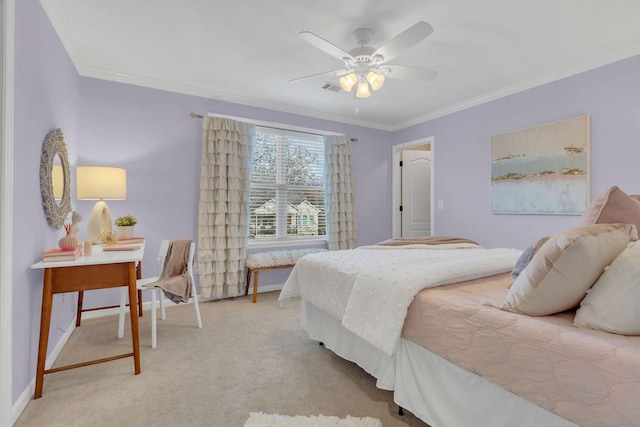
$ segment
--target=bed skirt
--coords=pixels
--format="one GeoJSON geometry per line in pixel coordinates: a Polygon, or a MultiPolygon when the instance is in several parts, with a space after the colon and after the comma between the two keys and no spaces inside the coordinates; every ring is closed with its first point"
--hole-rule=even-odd
{"type": "Polygon", "coordinates": [[[394,400],[398,405],[408,409],[419,418],[434,427],[449,426],[475,426],[480,425],[534,427],[578,427],[574,423],[542,408],[500,387],[432,352],[414,343],[403,338],[396,354],[396,382],[394,394],[394,400]]]}
{"type": "Polygon", "coordinates": [[[342,327],[340,321],[322,311],[302,298],[301,305],[302,312],[301,319],[302,328],[308,333],[310,338],[321,342],[329,349],[339,356],[358,365],[377,380],[376,387],[385,390],[392,390],[395,382],[395,366],[393,357],[385,354],[373,346],[342,327]]]}
{"type": "Polygon", "coordinates": [[[417,417],[434,427],[491,425],[495,426],[544,427],[578,427],[574,423],[548,411],[506,390],[412,342],[402,338],[397,352],[392,356],[387,355],[342,327],[340,321],[328,315],[303,299],[301,324],[311,339],[323,342],[325,346],[339,356],[358,365],[377,380],[377,388],[394,391],[394,401],[400,406],[410,411],[417,417]]]}

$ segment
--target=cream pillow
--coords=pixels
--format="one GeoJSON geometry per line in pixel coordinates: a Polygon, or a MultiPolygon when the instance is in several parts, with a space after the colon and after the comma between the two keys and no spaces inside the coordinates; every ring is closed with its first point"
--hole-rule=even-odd
{"type": "Polygon", "coordinates": [[[605,268],[625,249],[629,242],[639,239],[636,226],[632,224],[598,224],[575,228],[558,234],[546,241],[520,275],[516,278],[507,295],[501,309],[535,316],[542,316],[556,313],[576,307],[584,297],[585,293],[597,280],[605,268]]]}
{"type": "Polygon", "coordinates": [[[632,244],[619,255],[605,271],[583,299],[573,321],[576,326],[594,329],[624,335],[640,335],[640,242],[632,244]]]}

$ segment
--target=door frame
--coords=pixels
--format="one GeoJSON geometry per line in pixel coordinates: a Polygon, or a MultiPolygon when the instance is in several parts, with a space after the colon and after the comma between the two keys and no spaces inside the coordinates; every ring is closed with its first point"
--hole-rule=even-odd
{"type": "Polygon", "coordinates": [[[434,153],[435,140],[432,136],[392,146],[392,217],[393,237],[396,238],[402,236],[401,223],[401,217],[399,209],[401,198],[401,171],[400,167],[401,151],[422,145],[429,144],[431,148],[431,178],[430,187],[431,209],[431,227],[430,234],[433,235],[435,226],[434,221],[434,188],[435,152],[434,153]]]}
{"type": "Polygon", "coordinates": [[[4,32],[1,36],[3,45],[3,57],[1,62],[3,93],[0,109],[1,130],[0,153],[0,163],[2,167],[2,177],[0,189],[0,228],[2,233],[0,239],[0,426],[9,426],[13,424],[12,397],[12,389],[13,385],[12,372],[12,270],[13,258],[12,253],[13,231],[13,183],[14,129],[13,125],[14,109],[14,20],[15,0],[4,0],[1,6],[3,10],[4,32]]]}

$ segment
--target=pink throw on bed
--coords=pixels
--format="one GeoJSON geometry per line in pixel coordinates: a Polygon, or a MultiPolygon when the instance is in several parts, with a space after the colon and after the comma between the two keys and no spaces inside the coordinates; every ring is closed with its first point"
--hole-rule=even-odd
{"type": "Polygon", "coordinates": [[[511,281],[509,273],[496,276],[423,290],[415,297],[406,317],[402,336],[423,347],[546,409],[585,427],[616,426],[640,426],[640,406],[637,401],[640,391],[640,337],[617,335],[573,326],[574,311],[570,311],[551,316],[535,317],[508,312],[482,304],[488,302],[499,305],[504,299],[511,281]]]}

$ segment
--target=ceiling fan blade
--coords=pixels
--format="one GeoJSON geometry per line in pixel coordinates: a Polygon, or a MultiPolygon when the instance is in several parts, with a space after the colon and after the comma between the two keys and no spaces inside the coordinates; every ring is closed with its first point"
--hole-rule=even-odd
{"type": "Polygon", "coordinates": [[[385,43],[374,52],[374,55],[379,54],[384,57],[384,62],[386,62],[401,54],[425,38],[433,32],[433,27],[426,22],[420,21],[414,25],[385,43]]]}
{"type": "Polygon", "coordinates": [[[385,77],[396,79],[422,80],[429,81],[434,80],[438,76],[438,72],[433,70],[415,67],[398,65],[386,65],[382,68],[389,70],[385,77]]]}
{"type": "Polygon", "coordinates": [[[344,62],[344,58],[353,58],[350,54],[339,47],[312,33],[307,31],[304,31],[297,34],[301,37],[301,38],[310,44],[336,58],[344,62]]]}
{"type": "Polygon", "coordinates": [[[289,83],[295,83],[306,80],[326,76],[342,76],[350,73],[350,71],[348,70],[337,70],[333,71],[321,73],[311,75],[290,80],[289,79],[289,83]]]}

